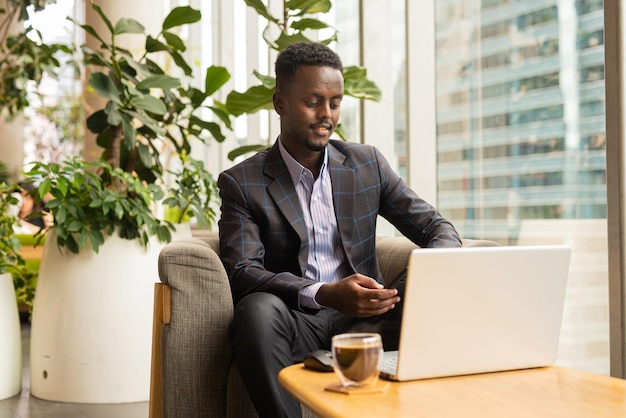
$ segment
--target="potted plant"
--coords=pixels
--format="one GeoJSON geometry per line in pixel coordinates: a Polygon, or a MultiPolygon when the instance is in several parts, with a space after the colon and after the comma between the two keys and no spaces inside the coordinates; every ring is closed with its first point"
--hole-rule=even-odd
{"type": "Polygon", "coordinates": [[[0,182],[0,338],[2,342],[0,346],[0,370],[4,371],[0,375],[0,399],[4,399],[18,394],[21,390],[22,376],[22,351],[20,321],[16,296],[16,289],[22,294],[28,294],[30,289],[29,282],[33,275],[25,267],[25,262],[20,254],[20,244],[14,230],[19,220],[15,214],[18,203],[18,199],[11,194],[16,189],[5,182],[0,182]]]}
{"type": "MultiPolygon", "coordinates": [[[[92,7],[102,19],[109,33],[101,35],[93,27],[74,22],[102,44],[98,51],[82,46],[84,62],[92,71],[89,81],[90,88],[106,100],[105,106],[87,117],[87,128],[97,134],[97,142],[103,149],[101,158],[93,163],[76,158],[61,164],[34,163],[26,176],[38,184],[37,196],[53,214],[54,223],[47,236],[40,268],[33,311],[31,335],[31,393],[39,398],[68,402],[101,403],[147,401],[149,390],[153,284],[157,279],[157,257],[162,244],[171,238],[172,223],[160,219],[155,207],[164,196],[162,153],[165,149],[181,155],[190,150],[191,138],[223,140],[219,124],[199,117],[202,110],[209,109],[230,128],[228,117],[217,104],[207,104],[211,95],[229,79],[228,71],[219,67],[208,67],[203,90],[189,85],[184,78],[169,75],[156,63],[165,55],[185,76],[191,76],[191,68],[183,58],[184,44],[175,32],[178,27],[200,21],[200,12],[188,6],[174,8],[164,19],[160,33],[155,36],[148,35],[137,20],[124,18],[112,23],[98,5],[91,2],[92,7]],[[120,46],[118,36],[127,34],[145,37],[145,50],[137,56],[120,46]]],[[[175,206],[181,201],[170,191],[168,205],[175,206]]],[[[174,187],[185,187],[184,183],[175,183],[174,187]]]]}

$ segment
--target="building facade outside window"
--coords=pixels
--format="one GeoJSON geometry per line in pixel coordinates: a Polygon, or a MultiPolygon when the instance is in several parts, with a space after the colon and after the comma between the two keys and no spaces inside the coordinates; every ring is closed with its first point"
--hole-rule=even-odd
{"type": "Polygon", "coordinates": [[[602,0],[531,0],[527,1],[493,0],[439,0],[435,2],[437,114],[437,168],[438,208],[456,224],[463,236],[489,238],[506,245],[566,243],[573,249],[559,355],[560,364],[605,374],[609,374],[606,160],[606,137],[604,92],[603,5],[602,0]]]}

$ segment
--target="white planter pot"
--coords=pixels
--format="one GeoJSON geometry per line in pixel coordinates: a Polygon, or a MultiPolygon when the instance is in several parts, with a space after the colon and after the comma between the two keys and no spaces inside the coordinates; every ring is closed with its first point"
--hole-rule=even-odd
{"type": "Polygon", "coordinates": [[[18,307],[12,278],[9,273],[1,273],[0,278],[0,377],[0,399],[5,399],[16,395],[20,393],[22,384],[22,352],[21,333],[18,307]]]}
{"type": "Polygon", "coordinates": [[[154,283],[158,281],[157,265],[158,255],[163,245],[154,240],[146,251],[137,240],[129,241],[114,236],[108,238],[97,255],[88,248],[78,254],[72,254],[65,250],[61,253],[56,244],[56,236],[52,229],[46,239],[38,279],[32,316],[30,362],[31,394],[41,399],[78,403],[114,403],[146,401],[149,397],[153,296],[154,283]]]}

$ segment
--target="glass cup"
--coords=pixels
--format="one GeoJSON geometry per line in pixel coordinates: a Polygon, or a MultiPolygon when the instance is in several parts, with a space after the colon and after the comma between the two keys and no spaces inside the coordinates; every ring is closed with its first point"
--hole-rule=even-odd
{"type": "Polygon", "coordinates": [[[381,336],[376,333],[345,333],[336,335],[332,339],[332,359],[334,370],[340,381],[343,387],[363,387],[375,385],[378,380],[379,370],[379,362],[382,357],[383,350],[381,336]]]}

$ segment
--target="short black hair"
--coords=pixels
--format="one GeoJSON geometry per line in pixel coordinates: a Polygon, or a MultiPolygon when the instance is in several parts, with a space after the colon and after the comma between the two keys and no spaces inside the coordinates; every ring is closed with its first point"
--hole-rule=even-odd
{"type": "Polygon", "coordinates": [[[287,78],[294,74],[300,66],[304,65],[321,66],[328,66],[338,70],[343,73],[343,65],[341,60],[337,53],[336,53],[325,44],[317,42],[295,42],[290,44],[283,50],[279,54],[275,63],[276,84],[278,88],[279,83],[282,78],[287,78]]]}

